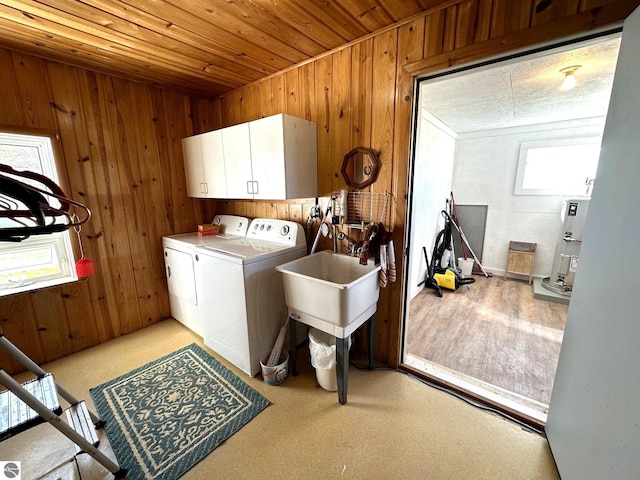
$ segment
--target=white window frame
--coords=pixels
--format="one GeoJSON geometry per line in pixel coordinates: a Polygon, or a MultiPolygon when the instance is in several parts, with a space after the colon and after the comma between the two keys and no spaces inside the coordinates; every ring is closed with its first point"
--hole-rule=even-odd
{"type": "MultiPolygon", "coordinates": [[[[18,273],[12,274],[11,279],[7,282],[0,280],[0,297],[73,282],[78,280],[70,234],[70,230],[43,235],[34,235],[20,242],[10,242],[0,241],[0,255],[8,253],[14,253],[35,248],[49,247],[53,249],[58,259],[59,272],[26,279],[18,273]]],[[[55,134],[38,132],[31,133],[25,130],[19,133],[6,131],[0,131],[0,144],[7,144],[34,147],[38,150],[42,169],[40,173],[59,185],[59,179],[57,171],[55,155],[60,151],[55,134]]],[[[24,178],[15,177],[19,180],[28,183],[24,178]]],[[[51,199],[52,205],[57,201],[51,199]]]]}
{"type": "Polygon", "coordinates": [[[535,189],[523,187],[529,150],[552,147],[577,146],[598,144],[598,147],[601,143],[601,137],[597,136],[590,136],[577,138],[521,142],[520,147],[519,156],[514,191],[514,195],[584,195],[587,191],[587,184],[579,189],[561,188],[535,189]]]}

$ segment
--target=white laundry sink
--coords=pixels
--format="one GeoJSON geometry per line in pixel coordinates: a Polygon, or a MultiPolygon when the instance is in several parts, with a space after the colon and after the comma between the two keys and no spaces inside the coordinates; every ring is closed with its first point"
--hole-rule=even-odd
{"type": "Polygon", "coordinates": [[[361,265],[358,258],[326,251],[322,251],[276,267],[283,275],[284,293],[290,317],[343,339],[375,313],[379,296],[378,272],[381,268],[371,260],[365,265],[361,265]]]}

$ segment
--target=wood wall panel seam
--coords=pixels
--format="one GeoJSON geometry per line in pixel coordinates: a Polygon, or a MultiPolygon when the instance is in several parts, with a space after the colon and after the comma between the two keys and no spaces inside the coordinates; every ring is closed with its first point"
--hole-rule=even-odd
{"type": "MultiPolygon", "coordinates": [[[[104,263],[96,245],[99,240],[91,233],[102,229],[95,184],[93,180],[93,166],[88,152],[84,152],[82,145],[87,145],[85,115],[82,106],[78,103],[74,103],[73,98],[79,99],[78,70],[58,64],[48,64],[48,71],[54,102],[63,108],[56,108],[55,113],[58,119],[59,134],[64,147],[64,158],[59,168],[67,172],[69,189],[64,191],[73,198],[86,204],[93,212],[90,224],[86,224],[82,232],[84,251],[87,257],[93,261],[97,274],[95,280],[88,285],[89,299],[81,298],[78,303],[91,305],[90,321],[87,323],[87,310],[69,318],[71,324],[70,329],[75,349],[77,334],[73,331],[85,331],[85,324],[95,324],[97,336],[100,342],[113,338],[112,332],[105,330],[114,322],[105,320],[105,315],[113,315],[108,308],[104,308],[104,304],[111,296],[106,293],[103,277],[104,263]],[[75,159],[78,168],[65,168],[66,163],[72,164],[75,159]]],[[[80,258],[76,237],[71,236],[75,246],[76,258],[80,258]]],[[[85,345],[91,345],[92,341],[86,341],[85,345]]],[[[87,290],[87,285],[83,285],[84,290],[87,290]]]]}
{"type": "Polygon", "coordinates": [[[101,155],[103,149],[98,146],[100,137],[95,120],[95,113],[91,107],[95,104],[91,100],[95,97],[89,96],[92,76],[80,70],[77,74],[78,80],[78,101],[82,106],[83,123],[86,133],[86,146],[90,159],[93,184],[93,193],[96,203],[92,204],[94,217],[98,223],[97,227],[93,222],[84,227],[85,234],[89,238],[91,243],[95,243],[97,255],[92,258],[96,267],[96,274],[104,287],[104,292],[98,292],[100,296],[97,300],[103,311],[103,318],[108,319],[103,326],[98,326],[99,331],[105,335],[107,340],[119,336],[121,331],[114,285],[111,271],[113,267],[109,261],[109,251],[107,243],[106,226],[103,216],[109,204],[107,195],[100,193],[99,175],[103,159],[101,155]]]}

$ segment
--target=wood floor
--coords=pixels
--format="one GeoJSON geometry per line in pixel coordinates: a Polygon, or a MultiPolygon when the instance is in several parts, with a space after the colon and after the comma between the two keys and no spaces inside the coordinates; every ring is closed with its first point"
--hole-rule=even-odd
{"type": "Polygon", "coordinates": [[[434,290],[425,289],[411,301],[408,324],[406,353],[416,356],[547,405],[549,402],[564,330],[568,306],[533,298],[532,286],[524,281],[494,277],[475,276],[477,282],[467,287],[462,287],[455,291],[443,290],[443,298],[437,297],[434,290]]]}

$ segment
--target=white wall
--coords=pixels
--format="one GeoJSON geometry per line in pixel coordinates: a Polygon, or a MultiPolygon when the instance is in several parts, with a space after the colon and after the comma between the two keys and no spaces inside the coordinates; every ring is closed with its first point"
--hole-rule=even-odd
{"type": "Polygon", "coordinates": [[[547,276],[551,273],[553,258],[561,226],[560,213],[563,196],[513,195],[521,142],[591,136],[601,136],[605,118],[600,118],[578,120],[525,127],[518,127],[458,135],[458,141],[454,167],[453,188],[457,204],[488,205],[487,220],[482,262],[485,269],[501,275],[506,267],[509,240],[538,243],[533,275],[547,276]]]}
{"type": "Polygon", "coordinates": [[[416,286],[424,279],[426,268],[422,247],[426,246],[430,261],[433,248],[433,244],[438,233],[444,227],[440,212],[446,208],[446,201],[449,197],[451,190],[454,158],[456,145],[455,133],[426,111],[424,110],[419,122],[413,177],[412,206],[410,245],[409,283],[409,299],[413,298],[423,288],[416,286]]]}

